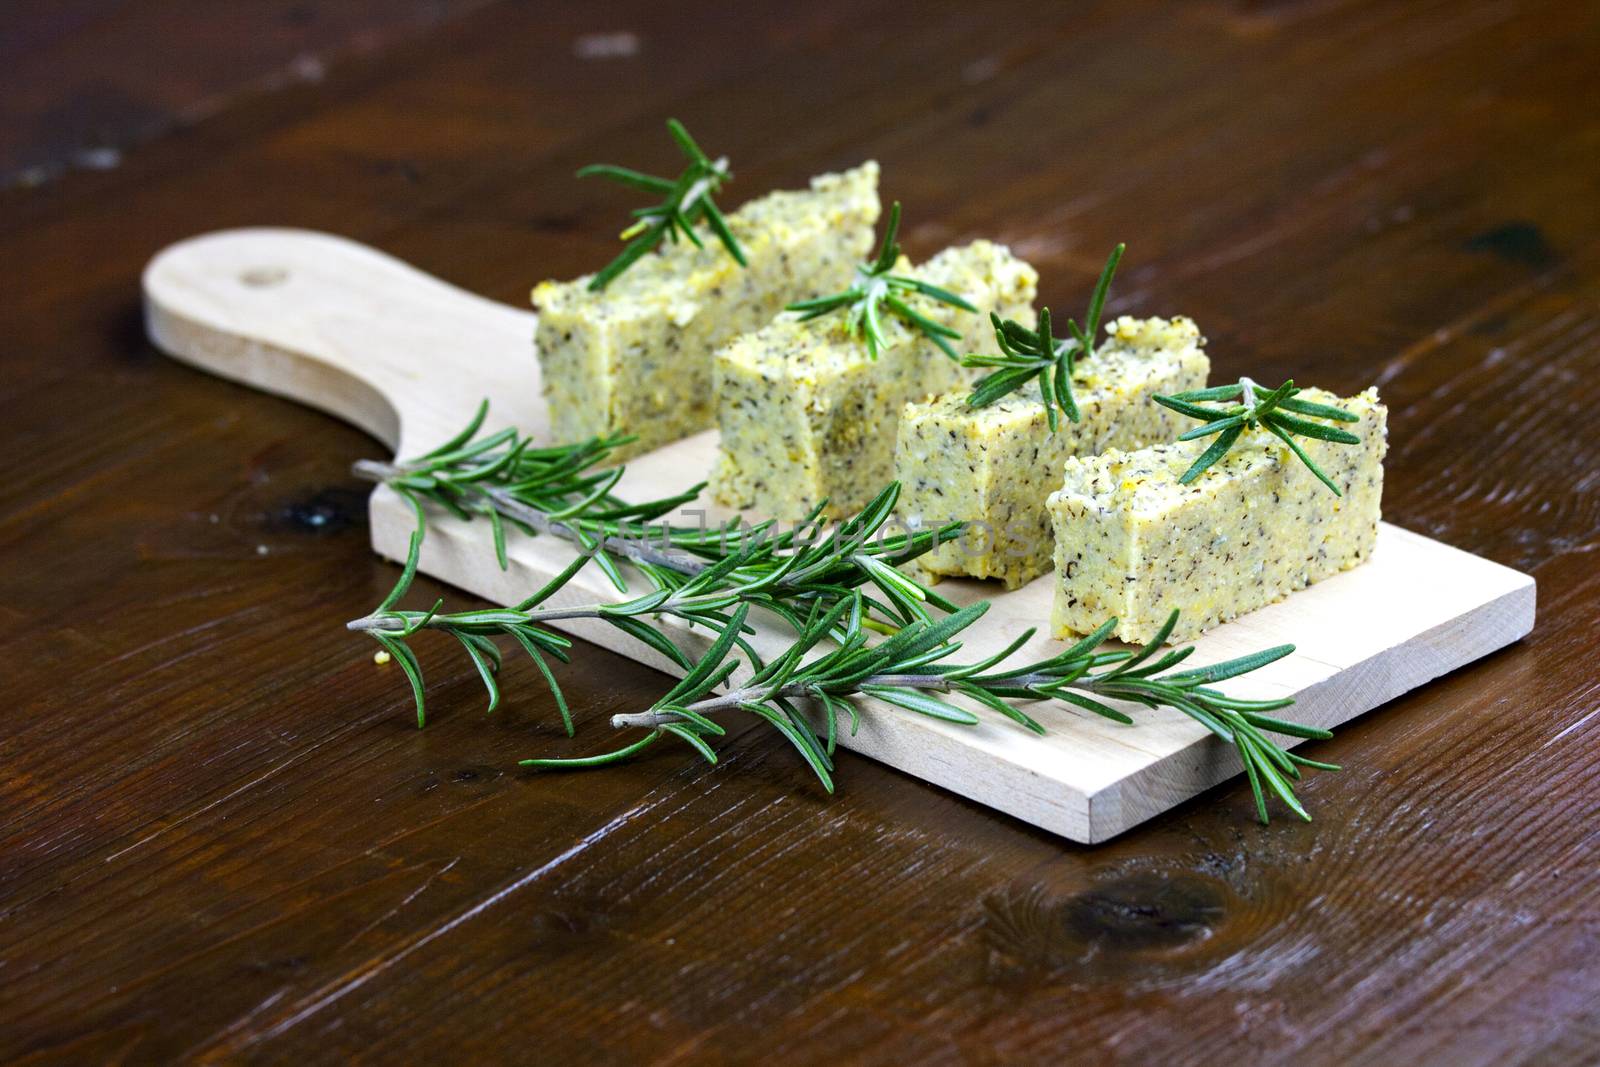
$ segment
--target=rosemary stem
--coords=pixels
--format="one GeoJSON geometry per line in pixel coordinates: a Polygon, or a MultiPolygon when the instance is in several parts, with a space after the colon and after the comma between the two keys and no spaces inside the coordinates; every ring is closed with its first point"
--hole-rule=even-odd
{"type": "Polygon", "coordinates": [[[395,617],[383,617],[371,615],[348,621],[346,625],[348,630],[358,632],[369,632],[376,631],[397,632],[405,630],[405,624],[403,620],[395,617]]]}
{"type": "Polygon", "coordinates": [[[684,195],[681,202],[685,209],[692,210],[697,207],[702,196],[713,189],[715,185],[730,177],[727,168],[728,162],[725,156],[717,160],[711,165],[710,172],[693,183],[684,195]]]}
{"type": "MultiPolygon", "coordinates": [[[[458,486],[469,500],[494,508],[502,514],[541,532],[572,542],[585,551],[596,551],[583,545],[584,538],[579,529],[565,522],[550,519],[546,514],[524,503],[501,487],[458,486]]],[[[708,565],[705,561],[686,553],[660,550],[638,540],[613,536],[597,539],[598,548],[638,563],[646,563],[689,576],[700,573],[708,565]]],[[[363,479],[381,484],[403,478],[412,473],[408,468],[372,460],[360,460],[353,465],[352,472],[363,479]]]]}
{"type": "Polygon", "coordinates": [[[356,476],[368,481],[381,484],[393,478],[402,476],[407,472],[404,468],[377,460],[363,459],[355,462],[352,466],[352,471],[356,476]]]}
{"type": "MultiPolygon", "coordinates": [[[[602,617],[606,614],[600,605],[591,605],[523,612],[519,614],[523,623],[541,623],[573,619],[602,617]]],[[[359,632],[405,632],[410,624],[405,615],[420,615],[413,613],[370,615],[347,622],[347,630],[359,632]]],[[[440,616],[429,620],[420,629],[451,629],[460,621],[447,616],[440,616]]],[[[671,605],[663,604],[663,608],[671,605]]]]}
{"type": "MultiPolygon", "coordinates": [[[[641,541],[612,536],[597,539],[600,548],[638,563],[647,563],[690,576],[700,573],[707,565],[704,561],[686,553],[656,549],[641,541]]],[[[578,529],[564,522],[550,519],[541,512],[525,504],[501,487],[492,487],[486,490],[474,490],[481,495],[487,497],[502,514],[527,524],[535,529],[583,545],[578,529]]]]}
{"type": "MultiPolygon", "coordinates": [[[[800,696],[806,691],[806,687],[797,685],[783,687],[777,690],[767,686],[745,687],[731,690],[722,695],[697,701],[687,707],[701,714],[709,714],[736,708],[741,704],[769,697],[800,696]]],[[[681,722],[682,718],[670,712],[647,711],[643,712],[613,715],[611,725],[617,729],[640,728],[656,728],[668,723],[681,722]]]]}
{"type": "MultiPolygon", "coordinates": [[[[687,705],[687,709],[703,715],[732,710],[745,703],[760,702],[781,698],[801,698],[815,695],[817,688],[813,683],[799,682],[775,688],[768,686],[743,687],[687,705]]],[[[943,692],[952,691],[955,680],[943,675],[902,673],[870,675],[850,685],[851,693],[865,687],[891,687],[943,692]]],[[[666,724],[683,722],[682,717],[668,710],[613,715],[611,725],[617,729],[640,728],[658,728],[666,724]]],[[[1005,684],[1009,687],[1024,688],[1060,681],[1052,676],[1044,674],[1029,674],[1006,677],[1005,684]]],[[[1068,687],[1093,691],[1094,686],[1079,683],[1068,687]]]]}
{"type": "Polygon", "coordinates": [[[1241,376],[1240,383],[1242,392],[1241,401],[1248,409],[1254,409],[1257,403],[1256,392],[1256,383],[1247,376],[1241,376]]]}

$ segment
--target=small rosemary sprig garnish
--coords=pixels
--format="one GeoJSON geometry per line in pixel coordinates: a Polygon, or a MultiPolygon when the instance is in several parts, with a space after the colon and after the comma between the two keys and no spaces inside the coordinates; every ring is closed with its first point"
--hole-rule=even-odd
{"type": "Polygon", "coordinates": [[[884,237],[876,257],[872,262],[857,266],[852,286],[837,294],[789,304],[786,310],[799,313],[799,321],[808,321],[847,307],[849,331],[864,336],[870,358],[875,359],[889,343],[883,332],[883,308],[919,331],[953,360],[959,357],[948,341],[961,338],[960,332],[933,320],[915,310],[903,298],[903,294],[918,293],[940,303],[970,312],[978,310],[957,294],[913,277],[890,273],[902,256],[897,239],[902,207],[896,202],[892,205],[884,237]]]}
{"type": "Polygon", "coordinates": [[[1001,351],[999,355],[972,353],[961,358],[963,366],[997,368],[977,383],[967,401],[970,407],[984,407],[1021,388],[1028,380],[1037,378],[1050,432],[1054,433],[1058,425],[1057,409],[1076,424],[1081,417],[1072,392],[1072,380],[1077,360],[1093,356],[1106,296],[1126,245],[1120,244],[1110,254],[1090,298],[1083,328],[1070,318],[1067,323],[1069,336],[1058,340],[1053,335],[1049,308],[1040,309],[1034,330],[990,313],[996,339],[1001,351]]]}
{"type": "Polygon", "coordinates": [[[1295,399],[1302,390],[1295,387],[1292,378],[1271,392],[1259,393],[1260,386],[1245,376],[1238,383],[1166,396],[1154,395],[1155,402],[1187,416],[1201,420],[1205,423],[1179,436],[1181,442],[1217,434],[1217,440],[1201,454],[1179,480],[1180,484],[1188,484],[1221,459],[1248,428],[1261,427],[1281,439],[1321,482],[1338,496],[1342,495],[1337,485],[1320,469],[1294,439],[1297,435],[1342,444],[1360,444],[1360,437],[1341,429],[1309,420],[1313,418],[1356,423],[1360,417],[1336,407],[1295,399]],[[1234,404],[1221,408],[1204,406],[1204,402],[1236,400],[1234,404]]]}
{"type": "Polygon", "coordinates": [[[726,732],[712,716],[733,710],[753,714],[778,730],[803,757],[829,793],[841,714],[849,717],[852,735],[859,724],[858,697],[870,697],[953,724],[976,725],[980,718],[971,710],[945,698],[958,695],[1042,735],[1044,727],[1010,700],[1062,701],[1129,726],[1134,720],[1106,699],[1180,710],[1235,748],[1247,772],[1261,822],[1268,820],[1263,784],[1301,818],[1310,819],[1291,786],[1303,766],[1336,771],[1336,766],[1299,757],[1266,736],[1267,731],[1304,738],[1329,738],[1329,732],[1268,715],[1293,703],[1292,699],[1245,700],[1227,696],[1211,684],[1251,672],[1294,651],[1288,644],[1199,669],[1172,670],[1194,651],[1191,646],[1156,656],[1179,617],[1174,611],[1158,636],[1139,650],[1103,650],[1116,619],[1055,656],[1022,665],[1007,662],[1035,634],[1031,628],[997,654],[964,665],[944,662],[962,647],[956,638],[984,614],[990,605],[981,601],[938,621],[917,621],[879,644],[869,645],[861,624],[861,603],[855,596],[825,611],[815,607],[796,643],[781,656],[756,668],[750,680],[722,694],[714,693],[738,668],[735,636],[745,608],[736,608],[729,626],[683,679],[645,712],[614,716],[614,728],[647,728],[651,733],[613,752],[572,759],[529,759],[522,765],[553,769],[592,767],[626,759],[668,734],[685,742],[712,764],[718,760],[709,740],[726,732]],[[806,701],[822,720],[820,734],[796,704],[806,701]],[[811,650],[830,637],[838,646],[807,660],[811,650]]]}
{"type": "Polygon", "coordinates": [[[628,168],[606,164],[587,165],[576,172],[578,177],[602,176],[637,189],[666,196],[661,204],[633,210],[634,222],[620,234],[628,243],[621,254],[593,277],[587,288],[598,292],[650,250],[657,248],[665,237],[676,242],[681,236],[697,247],[704,247],[694,225],[703,219],[734,260],[745,267],[747,258],[712,197],[731,176],[726,157],[710,160],[677,119],[668,119],[667,128],[689,162],[676,180],[655,177],[628,168]]]}

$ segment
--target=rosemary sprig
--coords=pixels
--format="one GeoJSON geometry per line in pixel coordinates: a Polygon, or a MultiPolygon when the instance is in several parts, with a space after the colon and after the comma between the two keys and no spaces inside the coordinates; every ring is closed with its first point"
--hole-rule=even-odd
{"type": "Polygon", "coordinates": [[[621,560],[654,567],[698,569],[697,558],[686,550],[698,538],[736,544],[740,532],[672,528],[672,537],[651,539],[640,534],[640,527],[695,499],[704,484],[672,496],[636,503],[624,502],[611,492],[624,473],[624,467],[605,467],[615,450],[633,440],[622,436],[598,438],[569,445],[535,448],[531,439],[510,428],[478,436],[489,410],[487,399],[460,433],[425,455],[393,463],[371,460],[358,461],[352,468],[356,476],[390,486],[420,510],[418,499],[427,499],[461,519],[484,517],[491,523],[497,560],[506,569],[506,525],[530,534],[549,534],[569,540],[590,556],[620,592],[628,587],[617,565],[621,560]]]}
{"type": "Polygon", "coordinates": [[[1179,480],[1181,485],[1190,483],[1221,459],[1248,429],[1260,427],[1281,439],[1321,482],[1338,496],[1342,495],[1337,485],[1320,469],[1294,438],[1301,436],[1342,444],[1360,444],[1360,438],[1350,432],[1311,419],[1357,422],[1360,417],[1336,407],[1297,399],[1300,390],[1289,379],[1276,389],[1262,394],[1258,385],[1245,376],[1238,383],[1166,396],[1153,396],[1156,403],[1205,423],[1179,436],[1181,442],[1217,434],[1217,440],[1201,454],[1179,480]],[[1227,407],[1206,407],[1203,402],[1236,401],[1227,407]]]}
{"type": "Polygon", "coordinates": [[[369,634],[398,661],[412,686],[419,727],[425,724],[425,690],[420,662],[407,640],[425,629],[455,637],[476,667],[489,695],[488,712],[493,712],[501,699],[497,679],[502,657],[493,637],[510,636],[534,660],[557,702],[568,736],[574,732],[570,711],[560,687],[544,658],[547,653],[566,663],[571,640],[549,629],[551,623],[581,619],[598,619],[639,640],[682,667],[693,666],[686,655],[656,627],[645,620],[672,617],[708,627],[741,643],[750,657],[757,656],[742,639],[743,619],[750,604],[763,603],[773,595],[763,587],[763,578],[727,581],[738,560],[732,557],[671,588],[662,589],[618,603],[597,603],[566,607],[542,606],[594,557],[582,554],[533,594],[514,606],[442,614],[440,601],[426,611],[396,609],[414,578],[425,527],[419,520],[402,574],[391,592],[374,612],[346,624],[348,629],[369,634]],[[734,624],[729,610],[738,605],[738,622],[734,624]]]}
{"type": "Polygon", "coordinates": [[[961,358],[963,366],[997,368],[977,383],[967,401],[971,407],[985,407],[1024,386],[1031,379],[1037,378],[1050,432],[1054,433],[1058,426],[1057,409],[1075,424],[1081,419],[1072,391],[1072,380],[1077,360],[1092,356],[1109,287],[1126,246],[1119,243],[1110,255],[1092,292],[1083,327],[1070,318],[1067,323],[1069,337],[1058,339],[1053,336],[1049,308],[1040,309],[1034,330],[990,313],[1000,355],[973,353],[961,358]]]}
{"type": "Polygon", "coordinates": [[[857,586],[871,586],[877,595],[867,597],[870,624],[892,628],[928,615],[928,606],[953,612],[953,604],[895,569],[961,534],[961,523],[888,534],[900,487],[893,483],[854,516],[829,528],[822,517],[826,501],[786,530],[776,523],[685,526],[659,520],[695,500],[704,484],[667,497],[629,504],[612,493],[626,468],[602,466],[625,438],[603,438],[572,445],[538,448],[512,428],[478,436],[489,409],[485,400],[467,427],[427,455],[394,463],[361,460],[352,468],[358,476],[390,486],[412,503],[422,528],[424,499],[463,519],[487,518],[502,570],[507,566],[506,526],[568,540],[591,558],[620,593],[630,592],[620,565],[629,563],[655,591],[680,589],[684,582],[732,561],[722,580],[729,585],[769,578],[777,596],[764,605],[797,628],[802,620],[789,605],[799,603],[801,616],[811,600],[831,603],[857,586]]]}
{"type": "Polygon", "coordinates": [[[680,236],[699,248],[704,245],[694,226],[703,219],[736,263],[746,266],[745,254],[712,197],[731,176],[726,157],[709,158],[677,119],[668,119],[667,128],[689,162],[675,181],[653,176],[620,166],[599,164],[582,167],[576,173],[578,177],[600,176],[665,198],[660,204],[632,211],[634,222],[620,234],[628,243],[620,255],[595,275],[587,287],[592,291],[600,291],[646,253],[658,247],[665,237],[676,243],[680,236]]]}
{"type": "Polygon", "coordinates": [[[513,606],[452,613],[441,612],[442,600],[425,611],[396,608],[415,578],[426,528],[425,514],[414,497],[418,523],[410,540],[407,559],[395,586],[373,613],[346,623],[349,630],[368,633],[400,664],[412,687],[419,727],[425,723],[425,691],[421,663],[407,640],[425,629],[455,637],[478,670],[488,692],[490,713],[498,706],[501,657],[492,637],[511,636],[534,660],[556,700],[569,736],[573,726],[562,692],[543,657],[546,653],[564,661],[571,641],[547,628],[551,623],[581,619],[600,619],[683,667],[693,666],[688,658],[653,622],[667,616],[729,636],[757,666],[761,657],[744,639],[744,613],[753,607],[770,612],[804,634],[808,614],[848,601],[866,614],[860,625],[884,633],[931,621],[928,604],[953,613],[956,606],[894,569],[937,543],[929,532],[883,536],[883,529],[893,513],[900,486],[894,482],[862,512],[813,542],[786,535],[742,544],[739,548],[680,571],[635,560],[636,568],[652,577],[652,591],[626,600],[553,608],[541,607],[603,549],[578,553],[568,567],[529,597],[513,606]]]}
{"type": "Polygon", "coordinates": [[[826,609],[854,595],[864,604],[864,626],[886,633],[931,617],[930,609],[952,613],[956,606],[896,568],[960,534],[961,524],[889,534],[900,487],[894,482],[858,513],[828,529],[818,506],[805,520],[784,531],[772,522],[704,528],[655,521],[695,497],[699,489],[631,505],[610,494],[624,469],[595,470],[621,439],[537,449],[512,429],[477,437],[488,410],[486,401],[466,429],[425,456],[394,464],[363,460],[354,467],[358,475],[390,486],[412,505],[417,519],[405,565],[394,588],[374,612],[347,625],[370,635],[400,664],[412,685],[420,726],[426,717],[422,669],[407,640],[424,629],[455,636],[477,668],[490,694],[490,711],[498,704],[496,635],[513,637],[537,663],[571,731],[566,704],[543,655],[564,659],[568,641],[546,628],[553,621],[600,618],[686,668],[689,660],[649,620],[669,616],[722,633],[733,605],[760,608],[802,632],[809,610],[826,609]],[[416,574],[426,526],[425,499],[462,518],[487,517],[502,568],[507,566],[505,526],[566,539],[580,550],[570,567],[530,598],[513,607],[454,613],[397,609],[416,574]],[[650,591],[623,601],[555,609],[540,606],[592,559],[622,594],[631,593],[621,563],[645,578],[650,591]]]}
{"type": "Polygon", "coordinates": [[[943,304],[971,312],[978,309],[957,294],[914,277],[890,273],[902,256],[897,237],[901,215],[901,205],[896,201],[892,206],[884,237],[875,260],[857,267],[851,287],[837,294],[789,304],[786,310],[799,313],[799,321],[807,321],[847,308],[849,330],[864,337],[870,357],[875,360],[889,343],[883,331],[883,315],[885,309],[919,331],[953,360],[959,357],[948,341],[960,339],[960,332],[934,321],[911,307],[904,298],[906,294],[917,293],[943,304]]]}
{"type": "Polygon", "coordinates": [[[754,662],[751,679],[721,694],[714,692],[739,668],[735,636],[746,608],[736,608],[728,628],[682,679],[645,712],[614,716],[614,728],[647,728],[651,733],[613,752],[574,759],[528,759],[522,765],[552,769],[595,767],[629,758],[667,734],[685,742],[710,763],[718,761],[710,741],[726,731],[712,716],[737,711],[752,714],[774,728],[796,749],[829,792],[833,789],[833,759],[842,715],[848,717],[852,735],[860,723],[856,698],[869,696],[919,714],[962,725],[977,725],[978,715],[946,697],[962,697],[1042,735],[1044,728],[1011,700],[1056,700],[1131,726],[1134,720],[1107,700],[1178,709],[1235,748],[1247,772],[1261,822],[1269,821],[1263,785],[1296,814],[1310,820],[1293,787],[1303,766],[1335,771],[1338,767],[1294,755],[1267,736],[1268,732],[1304,738],[1327,738],[1331,733],[1268,714],[1294,703],[1292,699],[1250,700],[1229,697],[1212,684],[1246,674],[1293,652],[1290,644],[1198,669],[1173,670],[1193,652],[1193,646],[1157,655],[1179,618],[1175,610],[1158,636],[1139,650],[1105,650],[1102,645],[1118,624],[1115,619],[1056,656],[1025,664],[1008,663],[1035,632],[1030,629],[997,654],[964,665],[946,662],[962,645],[956,638],[984,614],[990,605],[980,601],[940,620],[916,621],[881,643],[867,644],[859,595],[826,609],[815,605],[795,645],[765,665],[754,662]],[[808,660],[813,649],[831,637],[837,646],[808,660]],[[797,703],[809,704],[816,717],[803,715],[797,703]]]}

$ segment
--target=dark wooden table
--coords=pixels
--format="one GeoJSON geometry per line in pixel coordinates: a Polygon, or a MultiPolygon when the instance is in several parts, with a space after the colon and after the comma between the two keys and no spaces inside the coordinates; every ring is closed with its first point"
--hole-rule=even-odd
{"type": "Polygon", "coordinates": [[[0,39],[28,93],[9,97],[0,204],[0,427],[0,792],[0,1058],[707,1062],[1592,1062],[1600,1053],[1600,668],[1600,73],[1600,10],[1584,2],[950,4],[939,9],[866,0],[778,8],[754,5],[262,4],[247,18],[228,6],[168,0],[96,16],[86,3],[8,14],[0,39]],[[1304,788],[1317,822],[1254,826],[1244,783],[1224,785],[1104,847],[1079,848],[846,753],[830,800],[773,736],[736,736],[714,770],[669,751],[595,775],[521,773],[518,758],[608,745],[607,716],[651,700],[662,678],[612,655],[581,647],[564,677],[581,725],[569,743],[530,667],[510,667],[507,707],[485,720],[470,665],[429,643],[434,716],[419,733],[400,677],[341,625],[377,602],[396,574],[368,550],[363,489],[347,471],[375,442],[320,415],[174,365],[143,339],[138,271],[163,244],[209,229],[260,222],[323,228],[369,242],[468,288],[519,304],[534,280],[592,269],[614,246],[616,194],[570,179],[583,161],[670,164],[660,122],[672,113],[737,163],[736,198],[876,156],[918,256],[977,235],[1006,240],[1041,269],[1046,303],[1076,304],[1113,241],[1130,244],[1115,310],[1190,313],[1207,332],[1219,374],[1293,375],[1345,392],[1376,382],[1393,411],[1386,518],[1537,575],[1540,623],[1525,642],[1366,716],[1314,751],[1347,767],[1304,788]]]}

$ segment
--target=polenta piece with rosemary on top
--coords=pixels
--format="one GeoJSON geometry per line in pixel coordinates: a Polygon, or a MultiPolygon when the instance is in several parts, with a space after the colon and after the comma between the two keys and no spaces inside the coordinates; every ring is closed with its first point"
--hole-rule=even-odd
{"type": "Polygon", "coordinates": [[[1119,620],[1115,635],[1126,642],[1144,642],[1160,635],[1171,611],[1180,611],[1178,627],[1163,636],[1176,643],[1369,559],[1377,537],[1387,439],[1387,412],[1373,389],[1343,400],[1321,389],[1296,389],[1291,381],[1269,392],[1246,378],[1239,383],[1160,399],[1175,411],[1204,422],[1175,443],[1067,460],[1063,487],[1048,499],[1056,536],[1056,584],[1051,626],[1058,637],[1092,632],[1109,615],[1119,620]]]}
{"type": "Polygon", "coordinates": [[[1095,349],[1093,358],[1076,363],[1070,379],[1080,419],[1049,427],[1048,404],[1029,390],[1010,393],[983,407],[973,406],[968,395],[959,392],[907,404],[900,420],[894,477],[902,486],[899,515],[914,529],[960,520],[967,524],[960,539],[941,545],[918,561],[929,575],[1000,579],[1011,589],[1051,570],[1054,544],[1046,498],[1061,485],[1066,459],[1113,449],[1133,449],[1176,436],[1181,419],[1150,400],[1153,395],[1191,390],[1205,384],[1210,366],[1199,330],[1189,318],[1122,318],[1107,325],[1107,339],[1095,349]]]}
{"type": "Polygon", "coordinates": [[[1002,246],[984,240],[946,250],[916,269],[911,268],[894,243],[895,211],[879,259],[858,270],[856,284],[841,294],[795,306],[799,317],[786,316],[725,346],[715,358],[721,444],[710,486],[719,502],[782,520],[800,519],[826,499],[829,518],[852,512],[874,497],[892,479],[897,419],[906,400],[968,384],[974,375],[954,357],[954,344],[973,344],[990,311],[1013,317],[1031,305],[1038,277],[1032,268],[1002,246]]]}
{"type": "Polygon", "coordinates": [[[1119,244],[1111,253],[1092,292],[1083,326],[1070,319],[1057,339],[1048,308],[1040,310],[1035,327],[993,318],[998,355],[973,353],[962,359],[969,366],[992,370],[968,395],[954,393],[906,405],[900,423],[895,476],[902,486],[899,515],[911,526],[936,526],[950,520],[966,523],[962,539],[941,546],[918,561],[926,574],[1002,579],[1012,589],[1049,570],[1054,549],[1046,498],[1060,486],[1065,459],[1113,448],[1135,448],[1174,436],[1179,416],[1149,401],[1154,395],[1202,387],[1210,370],[1203,339],[1191,320],[1123,317],[1108,326],[1105,340],[1093,344],[1112,280],[1125,248],[1119,244]]]}
{"type": "Polygon", "coordinates": [[[666,198],[659,206],[635,210],[623,254],[601,271],[569,282],[545,281],[533,289],[532,301],[539,313],[536,340],[554,437],[559,443],[630,434],[636,440],[618,447],[612,458],[621,459],[709,427],[714,419],[712,356],[718,346],[771,320],[789,302],[832,290],[847,282],[853,265],[869,251],[879,211],[877,163],[814,178],[807,190],[773,192],[724,217],[711,197],[731,176],[725,159],[710,160],[676,121],[668,125],[690,163],[674,181],[612,166],[585,167],[579,174],[605,177],[666,198]]]}

